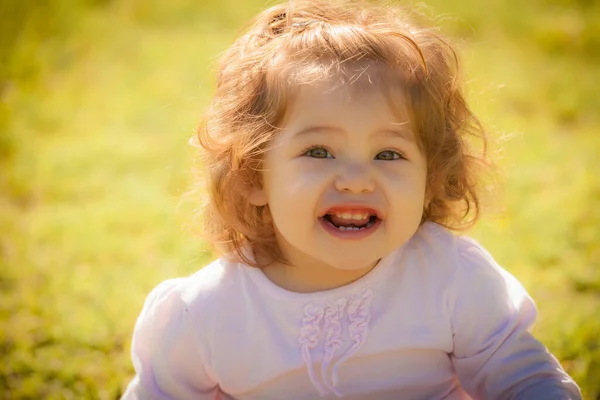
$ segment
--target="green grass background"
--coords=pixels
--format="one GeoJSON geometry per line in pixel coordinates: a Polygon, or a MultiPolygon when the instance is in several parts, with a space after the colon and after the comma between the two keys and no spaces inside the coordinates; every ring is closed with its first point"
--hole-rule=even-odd
{"type": "MultiPolygon", "coordinates": [[[[264,7],[264,1],[152,0],[7,0],[0,2],[0,299],[0,399],[116,399],[133,375],[128,352],[133,324],[148,291],[165,278],[188,274],[203,266],[211,257],[204,245],[183,229],[195,205],[180,206],[180,197],[189,187],[192,150],[186,143],[214,88],[214,61],[253,14],[264,7]]],[[[593,0],[432,0],[421,6],[425,12],[438,17],[443,31],[460,44],[470,100],[475,111],[497,137],[508,137],[499,161],[505,173],[505,190],[494,199],[498,211],[487,215],[472,233],[527,287],[539,306],[540,316],[535,332],[580,384],[587,399],[600,399],[600,140],[598,136],[600,103],[600,3],[593,0]]]]}

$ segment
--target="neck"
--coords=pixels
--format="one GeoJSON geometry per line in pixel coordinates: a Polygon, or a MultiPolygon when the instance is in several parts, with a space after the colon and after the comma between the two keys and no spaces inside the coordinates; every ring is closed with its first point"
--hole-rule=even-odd
{"type": "Polygon", "coordinates": [[[330,266],[314,264],[300,266],[277,263],[271,265],[263,268],[263,273],[274,283],[282,288],[293,292],[304,293],[318,292],[328,290],[347,285],[361,278],[374,268],[377,262],[360,269],[352,270],[347,270],[337,269],[330,266]]]}

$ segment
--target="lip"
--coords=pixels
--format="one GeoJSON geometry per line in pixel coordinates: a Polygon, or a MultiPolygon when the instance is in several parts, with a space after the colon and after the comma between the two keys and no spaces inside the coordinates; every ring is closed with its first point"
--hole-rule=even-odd
{"type": "Polygon", "coordinates": [[[337,238],[345,240],[361,240],[375,233],[379,228],[383,220],[381,211],[369,205],[356,203],[347,203],[330,206],[321,213],[318,219],[320,224],[328,233],[337,238]],[[324,216],[331,213],[340,212],[367,212],[376,216],[376,221],[371,227],[358,230],[350,230],[342,231],[334,226],[324,218],[324,216]]]}
{"type": "Polygon", "coordinates": [[[380,210],[369,205],[357,203],[347,203],[345,204],[340,204],[328,207],[321,212],[318,217],[321,218],[327,214],[332,213],[336,211],[347,211],[368,212],[376,216],[378,220],[384,219],[380,210]]]}

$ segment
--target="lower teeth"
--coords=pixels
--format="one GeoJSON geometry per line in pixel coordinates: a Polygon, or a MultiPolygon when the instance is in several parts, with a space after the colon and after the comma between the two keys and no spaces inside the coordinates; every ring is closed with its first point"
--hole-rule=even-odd
{"type": "Polygon", "coordinates": [[[341,226],[337,227],[339,230],[344,231],[348,231],[350,230],[355,231],[364,230],[364,229],[372,227],[374,224],[373,222],[370,222],[366,225],[362,227],[354,227],[348,226],[350,227],[341,226]]]}

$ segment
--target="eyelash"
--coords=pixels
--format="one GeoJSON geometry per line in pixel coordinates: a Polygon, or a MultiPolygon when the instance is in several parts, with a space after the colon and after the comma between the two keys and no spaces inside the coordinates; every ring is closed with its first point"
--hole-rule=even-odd
{"type": "MultiPolygon", "coordinates": [[[[331,155],[333,159],[333,157],[330,151],[324,146],[314,145],[309,147],[302,152],[303,155],[306,156],[319,159],[322,159],[322,157],[313,157],[308,154],[310,152],[313,150],[321,150],[321,149],[326,151],[328,155],[331,155]]],[[[331,157],[323,157],[325,158],[329,158],[331,157]]]]}
{"type": "MultiPolygon", "coordinates": [[[[321,159],[334,158],[330,151],[324,146],[314,145],[305,149],[302,153],[302,155],[307,156],[312,158],[321,159]],[[321,150],[325,150],[330,157],[313,157],[308,154],[310,152],[316,149],[321,150]]],[[[381,160],[379,161],[392,161],[402,159],[406,159],[401,153],[395,150],[383,150],[376,155],[378,155],[385,152],[389,152],[393,153],[396,157],[391,159],[381,160]]]]}

